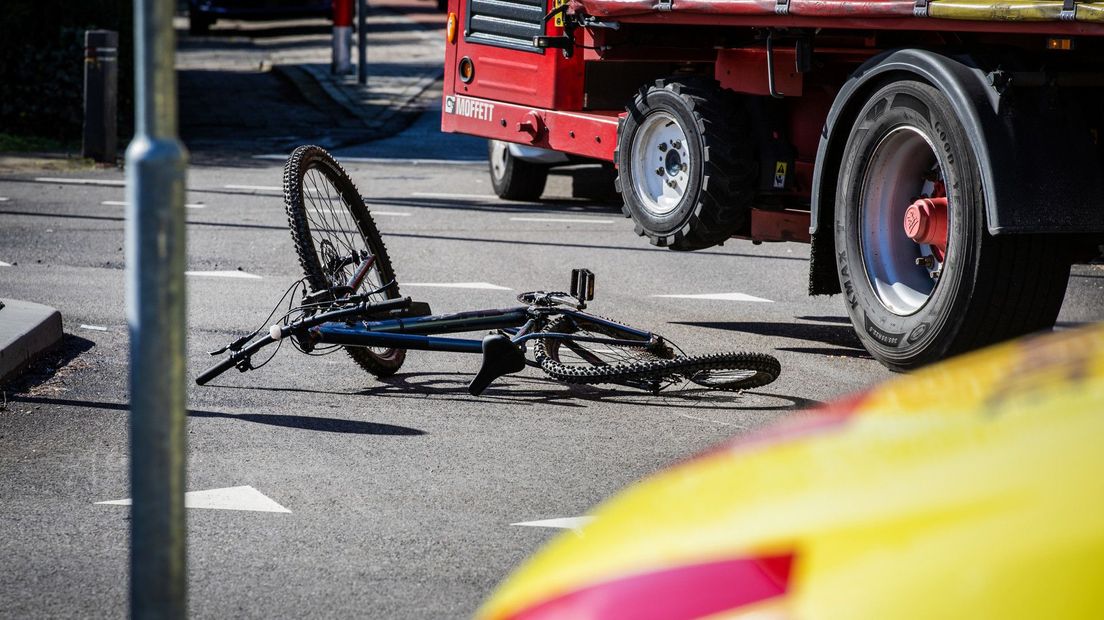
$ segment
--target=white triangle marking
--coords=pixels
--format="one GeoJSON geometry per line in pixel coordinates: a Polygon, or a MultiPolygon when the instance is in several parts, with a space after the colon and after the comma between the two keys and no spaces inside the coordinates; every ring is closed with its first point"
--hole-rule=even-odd
{"type": "Polygon", "coordinates": [[[519,526],[556,528],[578,530],[588,523],[593,520],[593,516],[582,516],[576,517],[556,518],[543,520],[514,523],[510,525],[519,526]]]}
{"type": "Polygon", "coordinates": [[[0,261],[0,267],[8,267],[12,266],[11,264],[3,261],[0,261]]]}
{"type": "Polygon", "coordinates": [[[414,283],[400,282],[400,287],[426,287],[449,288],[474,289],[491,290],[499,290],[508,291],[513,289],[485,282],[468,282],[446,283],[414,283]]]}
{"type": "MultiPolygon", "coordinates": [[[[251,486],[238,486],[200,491],[186,492],[184,498],[185,508],[252,511],[286,513],[290,511],[251,486]]],[[[114,505],[132,505],[132,499],[126,499],[97,502],[95,504],[114,505]]]]}
{"type": "Polygon", "coordinates": [[[257,275],[241,271],[186,271],[185,275],[190,276],[211,277],[237,278],[242,279],[262,279],[262,276],[257,275]]]}
{"type": "Polygon", "coordinates": [[[653,297],[666,298],[698,299],[707,300],[738,301],[774,303],[770,300],[741,293],[731,293],[684,294],[653,295],[653,297]]]}

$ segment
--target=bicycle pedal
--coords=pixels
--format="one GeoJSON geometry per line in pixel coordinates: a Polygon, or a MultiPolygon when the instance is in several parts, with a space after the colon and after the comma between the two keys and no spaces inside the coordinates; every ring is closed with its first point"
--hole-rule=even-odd
{"type": "Polygon", "coordinates": [[[582,268],[572,269],[570,292],[580,303],[580,309],[585,308],[586,302],[594,299],[595,293],[595,274],[588,269],[582,268]]]}

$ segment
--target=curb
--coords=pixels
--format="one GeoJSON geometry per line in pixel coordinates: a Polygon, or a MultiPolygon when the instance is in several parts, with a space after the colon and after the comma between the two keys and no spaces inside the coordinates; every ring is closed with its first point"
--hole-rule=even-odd
{"type": "Polygon", "coordinates": [[[0,298],[0,380],[1,384],[13,378],[30,363],[59,343],[63,337],[62,317],[59,311],[51,307],[30,302],[0,298]]]}

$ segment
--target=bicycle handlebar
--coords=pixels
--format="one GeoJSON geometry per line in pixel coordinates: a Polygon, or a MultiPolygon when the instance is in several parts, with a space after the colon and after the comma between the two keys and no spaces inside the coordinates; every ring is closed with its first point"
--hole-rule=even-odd
{"type": "MultiPolygon", "coordinates": [[[[281,339],[296,330],[312,327],[329,321],[377,312],[383,312],[405,308],[410,306],[412,302],[410,296],[376,303],[363,302],[354,307],[325,312],[281,328],[281,339]]],[[[270,335],[266,335],[238,351],[233,351],[229,356],[198,375],[195,380],[198,385],[204,385],[213,379],[247,359],[263,347],[277,341],[270,335]]]]}

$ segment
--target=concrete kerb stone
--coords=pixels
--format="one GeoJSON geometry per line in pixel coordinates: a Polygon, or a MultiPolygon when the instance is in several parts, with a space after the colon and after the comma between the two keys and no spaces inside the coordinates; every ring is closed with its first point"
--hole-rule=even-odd
{"type": "Polygon", "coordinates": [[[3,305],[0,309],[0,383],[5,383],[33,361],[60,343],[63,335],[62,317],[59,311],[52,307],[30,302],[7,299],[0,299],[3,305]]]}

